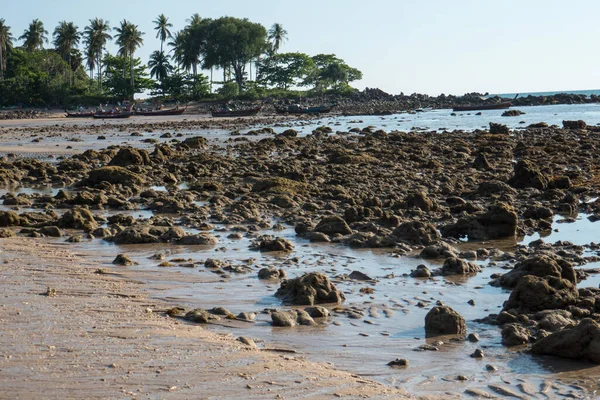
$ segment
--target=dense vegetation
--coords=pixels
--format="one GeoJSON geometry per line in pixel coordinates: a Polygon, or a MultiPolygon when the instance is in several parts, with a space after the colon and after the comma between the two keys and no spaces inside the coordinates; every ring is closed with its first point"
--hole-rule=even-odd
{"type": "Polygon", "coordinates": [[[21,105],[49,105],[95,104],[105,101],[131,99],[138,93],[149,93],[153,96],[184,101],[211,98],[230,98],[239,97],[254,99],[266,96],[292,96],[298,88],[314,93],[333,91],[342,93],[352,91],[349,83],[362,78],[361,71],[351,67],[333,54],[320,54],[312,56],[299,52],[281,53],[280,49],[287,38],[287,31],[278,22],[268,30],[262,25],[248,20],[229,17],[214,19],[203,19],[197,14],[192,15],[185,27],[176,33],[172,31],[173,26],[165,15],[161,14],[153,21],[160,48],[152,53],[146,64],[135,54],[144,43],[145,34],[132,22],[124,20],[112,29],[109,22],[98,18],[89,20],[89,24],[81,31],[73,22],[61,21],[51,34],[53,48],[44,48],[49,42],[49,34],[42,21],[35,19],[17,40],[5,20],[0,18],[0,106],[21,105]],[[110,54],[105,47],[113,40],[118,46],[117,54],[110,54]],[[223,71],[219,81],[214,80],[214,70],[223,71]],[[17,47],[16,40],[22,41],[17,47]]]}

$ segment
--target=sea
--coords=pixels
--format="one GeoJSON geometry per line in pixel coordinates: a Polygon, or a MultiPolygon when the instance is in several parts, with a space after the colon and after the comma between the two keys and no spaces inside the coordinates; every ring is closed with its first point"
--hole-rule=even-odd
{"type": "Polygon", "coordinates": [[[596,95],[600,95],[600,89],[593,90],[586,90],[564,91],[558,91],[536,92],[505,93],[497,94],[493,94],[489,97],[497,96],[505,98],[514,98],[519,93],[519,97],[536,96],[544,97],[547,96],[551,96],[559,94],[564,94],[583,95],[587,96],[596,95]]]}

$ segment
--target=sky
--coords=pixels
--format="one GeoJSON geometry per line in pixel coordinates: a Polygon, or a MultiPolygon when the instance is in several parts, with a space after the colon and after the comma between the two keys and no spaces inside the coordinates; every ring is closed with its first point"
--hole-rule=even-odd
{"type": "MultiPolygon", "coordinates": [[[[5,19],[14,37],[19,37],[34,18],[41,19],[50,35],[60,20],[72,21],[82,30],[94,17],[105,18],[114,27],[124,18],[138,25],[144,36],[144,46],[136,54],[146,63],[151,52],[161,47],[152,21],[163,12],[173,24],[172,33],[183,28],[191,15],[198,12],[203,19],[231,16],[262,23],[267,29],[274,23],[280,23],[288,32],[288,41],[283,44],[281,52],[302,52],[311,55],[320,53],[335,54],[363,72],[363,80],[351,83],[358,89],[377,87],[389,93],[462,94],[472,92],[506,93],[594,89],[600,88],[600,53],[596,47],[600,37],[600,1],[594,0],[428,0],[424,1],[404,0],[226,0],[216,1],[194,0],[104,0],[99,2],[75,0],[0,0],[0,17],[5,19]]],[[[116,46],[112,43],[108,50],[116,53],[116,46]]]]}

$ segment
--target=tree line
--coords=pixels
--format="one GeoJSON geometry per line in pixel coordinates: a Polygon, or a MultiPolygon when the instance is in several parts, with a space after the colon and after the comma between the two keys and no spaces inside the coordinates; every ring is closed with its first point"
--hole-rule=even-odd
{"type": "Polygon", "coordinates": [[[312,56],[297,52],[285,53],[279,52],[289,36],[281,24],[276,23],[268,30],[261,24],[233,17],[201,18],[199,14],[193,14],[180,31],[172,31],[173,26],[165,15],[161,14],[153,21],[156,37],[160,42],[160,48],[152,52],[147,63],[136,57],[136,53],[144,43],[145,33],[135,24],[125,19],[113,27],[104,19],[94,18],[81,30],[72,22],[60,21],[52,33],[52,47],[46,48],[50,34],[39,19],[33,20],[17,40],[5,20],[0,18],[0,105],[21,104],[33,105],[90,102],[100,99],[132,99],[135,94],[150,91],[152,95],[183,100],[199,99],[214,96],[230,98],[238,96],[259,97],[300,87],[319,93],[329,90],[344,92],[353,90],[348,83],[362,78],[362,73],[333,54],[319,54],[312,56]],[[113,55],[106,48],[113,40],[119,50],[113,55]],[[213,75],[215,70],[222,70],[222,78],[217,81],[213,75]],[[214,84],[219,85],[216,94],[212,94],[214,84]],[[20,47],[14,44],[21,40],[20,47]]]}

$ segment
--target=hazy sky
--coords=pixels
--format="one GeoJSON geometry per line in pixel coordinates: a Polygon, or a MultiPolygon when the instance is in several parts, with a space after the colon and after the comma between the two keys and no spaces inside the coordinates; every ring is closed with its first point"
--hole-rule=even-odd
{"type": "MultiPolygon", "coordinates": [[[[124,18],[136,23],[144,33],[144,47],[137,53],[146,63],[151,52],[159,48],[152,22],[158,14],[164,13],[174,25],[173,32],[182,28],[193,13],[212,18],[223,16],[246,17],[269,28],[275,22],[281,23],[289,34],[289,40],[281,47],[283,52],[301,51],[312,55],[319,53],[334,53],[364,73],[364,80],[352,84],[357,88],[377,87],[392,93],[461,94],[472,91],[496,93],[587,89],[600,89],[600,53],[597,45],[600,39],[600,2],[596,0],[452,0],[300,0],[224,0],[220,1],[184,0],[112,0],[92,1],[70,0],[0,0],[0,15],[12,29],[13,36],[19,37],[33,18],[42,20],[50,35],[60,20],[74,21],[82,30],[92,17],[106,18],[114,27],[124,18]]],[[[117,49],[112,44],[108,49],[113,52],[117,49]]]]}

